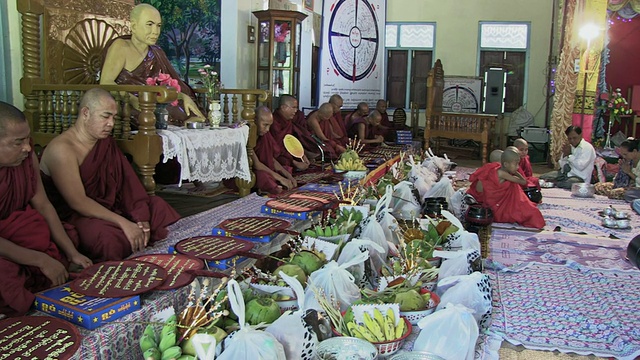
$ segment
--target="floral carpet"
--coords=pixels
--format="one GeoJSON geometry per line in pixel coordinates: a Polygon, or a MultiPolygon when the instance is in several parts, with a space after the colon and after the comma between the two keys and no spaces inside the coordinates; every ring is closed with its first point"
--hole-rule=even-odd
{"type": "Polygon", "coordinates": [[[640,354],[640,329],[637,325],[640,320],[638,309],[640,302],[640,278],[637,270],[597,269],[586,267],[573,262],[567,265],[559,265],[539,263],[530,263],[523,265],[515,271],[492,271],[488,272],[492,281],[493,291],[493,316],[491,332],[516,345],[522,345],[530,349],[567,352],[625,359],[633,359],[640,354]]]}

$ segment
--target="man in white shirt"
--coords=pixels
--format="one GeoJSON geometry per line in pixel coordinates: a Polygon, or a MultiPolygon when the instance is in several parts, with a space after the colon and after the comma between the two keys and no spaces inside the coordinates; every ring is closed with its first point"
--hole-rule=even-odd
{"type": "Polygon", "coordinates": [[[578,126],[569,126],[565,131],[569,142],[563,146],[562,157],[558,160],[561,168],[560,171],[554,171],[544,174],[539,178],[556,182],[556,186],[569,189],[573,183],[578,183],[583,182],[590,184],[596,156],[595,150],[592,145],[583,139],[582,134],[582,129],[578,126]]]}

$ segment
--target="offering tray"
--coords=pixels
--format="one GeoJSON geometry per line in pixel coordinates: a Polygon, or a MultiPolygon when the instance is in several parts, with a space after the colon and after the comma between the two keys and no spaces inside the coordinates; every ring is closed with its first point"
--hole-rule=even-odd
{"type": "Polygon", "coordinates": [[[322,207],[325,205],[324,203],[313,199],[301,197],[279,197],[281,198],[274,199],[267,201],[265,205],[270,208],[277,210],[288,212],[308,212],[320,209],[322,207]]]}
{"type": "Polygon", "coordinates": [[[76,352],[80,346],[80,336],[76,327],[67,321],[47,316],[24,316],[4,319],[0,321],[0,346],[2,359],[56,359],[65,360],[71,358],[76,352]]]}
{"type": "Polygon", "coordinates": [[[132,260],[124,260],[120,261],[109,261],[97,264],[83,270],[70,284],[72,291],[82,294],[97,297],[123,297],[137,295],[152,290],[164,283],[168,273],[161,266],[147,262],[132,260]]]}
{"type": "Polygon", "coordinates": [[[202,260],[190,256],[178,254],[148,254],[131,259],[152,263],[160,266],[167,271],[167,277],[163,283],[156,288],[156,290],[165,290],[176,289],[190,284],[194,279],[196,275],[202,275],[196,270],[202,270],[205,266],[202,260]]]}
{"type": "Polygon", "coordinates": [[[197,236],[179,241],[175,246],[176,252],[208,261],[217,261],[231,258],[237,255],[254,258],[262,258],[262,255],[249,252],[254,247],[254,243],[244,240],[223,236],[197,236]]]}
{"type": "Polygon", "coordinates": [[[295,235],[299,233],[287,230],[291,223],[285,220],[281,219],[266,217],[241,217],[235,218],[227,219],[220,223],[217,227],[227,232],[227,236],[238,236],[251,238],[269,236],[275,233],[282,232],[295,235]]]}

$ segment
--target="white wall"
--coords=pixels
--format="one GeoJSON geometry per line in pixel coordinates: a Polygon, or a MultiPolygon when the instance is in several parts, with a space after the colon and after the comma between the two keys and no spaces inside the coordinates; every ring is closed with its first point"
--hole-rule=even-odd
{"type": "Polygon", "coordinates": [[[478,43],[479,21],[522,21],[531,23],[529,60],[527,77],[526,100],[526,109],[534,115],[536,125],[543,126],[545,118],[546,67],[548,59],[553,0],[459,0],[453,1],[431,0],[387,0],[387,22],[436,22],[436,46],[434,59],[441,59],[445,75],[477,76],[477,66],[479,54],[478,43]]]}

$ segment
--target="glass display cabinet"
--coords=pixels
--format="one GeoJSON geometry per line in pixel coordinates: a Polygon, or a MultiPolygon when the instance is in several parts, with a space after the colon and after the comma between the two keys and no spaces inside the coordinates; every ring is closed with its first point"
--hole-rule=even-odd
{"type": "Polygon", "coordinates": [[[277,106],[280,95],[289,94],[299,98],[300,48],[301,23],[308,15],[296,11],[276,10],[253,11],[258,20],[257,81],[257,88],[269,91],[272,97],[272,105],[277,106]]]}

